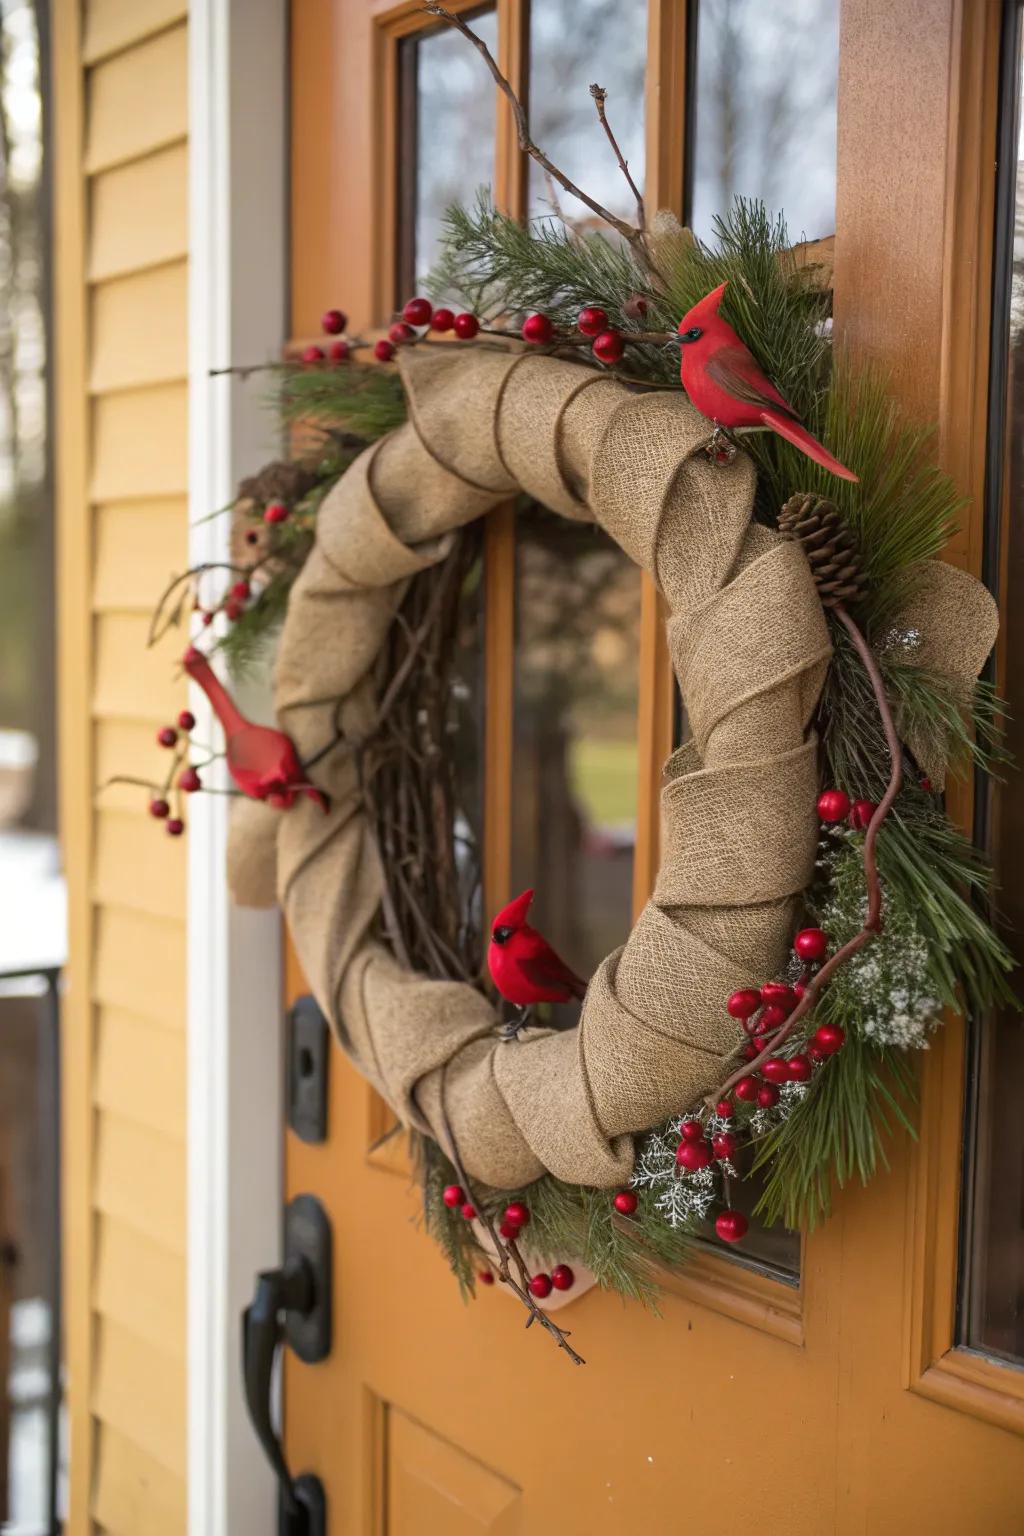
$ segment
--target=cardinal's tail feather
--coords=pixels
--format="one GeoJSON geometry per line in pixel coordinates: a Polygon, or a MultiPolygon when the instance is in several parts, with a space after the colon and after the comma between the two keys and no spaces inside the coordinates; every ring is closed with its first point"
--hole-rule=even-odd
{"type": "Polygon", "coordinates": [[[761,412],[763,422],[803,452],[811,459],[841,479],[856,482],[860,479],[858,475],[844,466],[805,428],[798,422],[782,413],[767,409],[761,412]]]}

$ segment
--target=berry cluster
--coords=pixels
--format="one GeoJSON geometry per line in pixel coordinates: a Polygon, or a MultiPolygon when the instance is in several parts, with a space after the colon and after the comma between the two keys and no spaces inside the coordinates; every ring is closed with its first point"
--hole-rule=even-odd
{"type": "Polygon", "coordinates": [[[149,801],[149,813],[154,819],[163,822],[167,834],[174,837],[181,836],[186,828],[181,811],[181,794],[190,794],[202,788],[199,772],[187,761],[190,749],[190,734],[195,726],[195,718],[189,710],[183,710],[178,714],[176,725],[165,725],[158,730],[156,739],[160,747],[173,753],[169,769],[161,786],[153,786],[154,792],[149,801]],[[176,794],[178,815],[172,816],[169,796],[173,790],[176,794]]]}
{"type": "MultiPolygon", "coordinates": [[[[195,610],[203,626],[210,626],[218,613],[223,614],[227,621],[233,623],[237,621],[247,609],[253,596],[252,586],[248,578],[240,578],[227,588],[218,603],[211,607],[204,607],[197,596],[195,603],[195,610]]],[[[277,520],[266,517],[269,522],[277,520]]],[[[269,506],[263,516],[271,510],[269,506]]]]}
{"type": "Polygon", "coordinates": [[[877,808],[875,802],[864,798],[853,800],[841,789],[831,788],[821,792],[817,802],[817,811],[819,819],[826,824],[833,825],[845,822],[854,830],[866,830],[877,808]]]}
{"type": "MultiPolygon", "coordinates": [[[[575,1282],[575,1273],[568,1264],[562,1263],[553,1267],[550,1273],[540,1271],[529,1278],[529,1291],[536,1299],[543,1299],[550,1295],[552,1290],[569,1291],[575,1282]]],[[[506,1206],[498,1226],[499,1236],[507,1242],[516,1242],[531,1219],[529,1208],[523,1201],[515,1200],[506,1206]]],[[[476,1219],[478,1212],[460,1184],[449,1184],[443,1191],[443,1202],[448,1209],[460,1211],[465,1220],[476,1219]]],[[[483,1284],[493,1284],[493,1271],[487,1269],[480,1272],[478,1277],[483,1284]]]]}

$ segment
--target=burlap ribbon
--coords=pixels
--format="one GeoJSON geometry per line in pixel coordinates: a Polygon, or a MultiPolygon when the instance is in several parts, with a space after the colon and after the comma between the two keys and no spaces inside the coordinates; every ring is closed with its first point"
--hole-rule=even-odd
{"type": "Polygon", "coordinates": [[[308,760],[332,737],[338,699],[345,731],[357,737],[373,719],[372,665],[411,575],[442,559],[450,532],[521,490],[568,517],[594,519],[656,580],[670,607],[669,644],[694,737],[666,763],[662,804],[662,864],[655,891],[623,947],[607,957],[591,980],[578,1030],[499,1044],[492,1007],[471,987],[405,972],[376,935],[383,876],[365,820],[352,755],[341,749],[319,762],[312,775],[332,799],[327,818],[306,801],[284,814],[245,804],[233,830],[229,873],[236,898],[257,902],[266,889],[265,842],[276,832],[277,889],[307,980],[348,1054],[404,1120],[445,1140],[449,1125],[469,1174],[497,1187],[518,1186],[549,1170],[562,1179],[609,1187],[629,1177],[633,1134],[680,1110],[719,1081],[739,1033],[723,1007],[729,991],[774,975],[788,949],[798,897],[810,879],[816,847],[816,742],[806,734],[831,652],[827,626],[801,549],[750,521],[755,470],[744,454],[723,468],[706,459],[708,424],[679,393],[632,394],[608,378],[544,356],[438,347],[401,356],[411,419],[357,460],[327,497],[318,517],[317,543],[293,589],[278,660],[275,698],[280,721],[308,760]]]}

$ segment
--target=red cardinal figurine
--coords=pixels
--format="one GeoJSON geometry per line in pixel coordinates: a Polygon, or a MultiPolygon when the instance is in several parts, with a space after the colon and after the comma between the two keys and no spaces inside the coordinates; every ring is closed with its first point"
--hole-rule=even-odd
{"type": "Polygon", "coordinates": [[[519,1009],[520,1018],[512,1029],[513,1035],[522,1024],[526,1013],[534,1004],[542,1002],[568,1003],[572,998],[583,999],[587,984],[565,964],[540,933],[527,923],[526,917],[535,892],[529,888],[503,908],[494,919],[487,958],[491,976],[500,994],[519,1009]]]}
{"type": "Polygon", "coordinates": [[[731,326],[719,316],[718,309],[727,284],[723,283],[693,306],[677,327],[681,349],[681,380],[691,402],[702,414],[724,428],[768,427],[801,450],[807,456],[840,478],[856,482],[859,477],[840,463],[802,425],[791,408],[758,365],[754,357],[731,326]]]}
{"type": "Polygon", "coordinates": [[[204,691],[225,733],[227,766],[236,785],[249,797],[266,801],[279,809],[290,809],[298,792],[314,799],[325,813],[329,807],[327,796],[307,781],[292,740],[281,731],[253,723],[244,718],[210,666],[206,657],[196,647],[190,647],[183,660],[184,669],[204,691]]]}

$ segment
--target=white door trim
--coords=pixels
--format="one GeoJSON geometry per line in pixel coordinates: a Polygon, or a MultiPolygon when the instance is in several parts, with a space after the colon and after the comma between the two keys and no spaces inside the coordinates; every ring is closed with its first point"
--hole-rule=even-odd
{"type": "MultiPolygon", "coordinates": [[[[277,1530],[275,1483],[246,1417],[240,1379],[240,1312],[251,1293],[254,1272],[278,1262],[282,1193],[281,932],[279,914],[242,911],[229,902],[225,873],[228,797],[201,794],[190,801],[188,837],[188,1533],[193,1536],[272,1536],[277,1530]]],[[[287,9],[285,0],[191,0],[189,19],[190,296],[189,303],[189,486],[191,563],[226,559],[229,517],[202,521],[228,501],[239,478],[272,456],[274,427],[260,403],[263,385],[210,375],[210,369],[278,357],[285,334],[287,286],[287,9]]],[[[201,694],[192,703],[202,741],[211,740],[212,722],[201,694]]]]}

